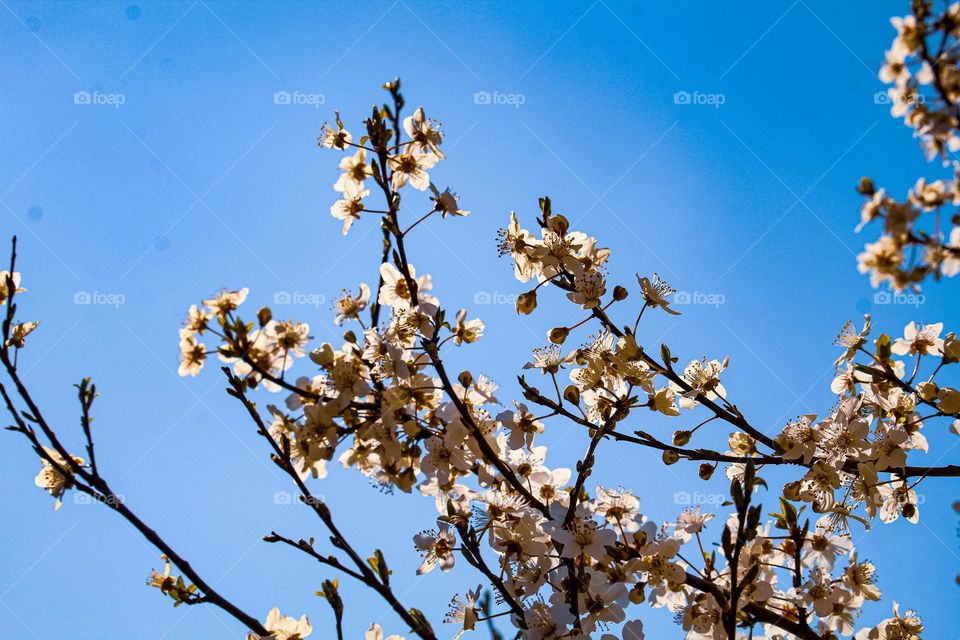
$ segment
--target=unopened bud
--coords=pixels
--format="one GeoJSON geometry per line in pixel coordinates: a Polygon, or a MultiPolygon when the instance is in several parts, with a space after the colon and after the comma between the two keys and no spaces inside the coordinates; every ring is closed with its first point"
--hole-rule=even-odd
{"type": "Polygon", "coordinates": [[[569,222],[564,216],[557,214],[552,216],[549,221],[550,228],[556,233],[561,236],[565,235],[569,227],[569,222]]]}
{"type": "Polygon", "coordinates": [[[517,297],[516,304],[516,309],[520,314],[527,315],[533,312],[537,305],[537,299],[535,290],[521,294],[517,297]]]}
{"type": "Polygon", "coordinates": [[[783,496],[788,500],[795,501],[799,499],[800,495],[800,483],[795,481],[785,484],[783,490],[783,496]]]}
{"type": "Polygon", "coordinates": [[[618,301],[622,301],[628,297],[629,293],[627,289],[619,285],[614,287],[613,294],[613,298],[618,301]]]}
{"type": "Polygon", "coordinates": [[[559,345],[564,343],[569,333],[569,329],[565,327],[557,327],[550,330],[548,334],[548,338],[550,342],[559,345]]]}
{"type": "Polygon", "coordinates": [[[263,307],[258,311],[257,316],[259,324],[262,327],[269,323],[272,318],[272,312],[269,307],[263,307]]]}
{"type": "Polygon", "coordinates": [[[673,451],[668,450],[663,452],[662,457],[662,461],[667,465],[671,465],[675,463],[679,460],[679,455],[673,451]]]}
{"type": "Polygon", "coordinates": [[[676,446],[682,446],[686,445],[691,440],[692,432],[688,430],[677,430],[673,435],[673,444],[676,446]]]}

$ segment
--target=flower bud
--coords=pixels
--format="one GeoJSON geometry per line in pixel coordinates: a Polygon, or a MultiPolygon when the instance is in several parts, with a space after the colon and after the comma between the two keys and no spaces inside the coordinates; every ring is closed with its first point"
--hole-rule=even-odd
{"type": "Polygon", "coordinates": [[[677,430],[673,435],[673,444],[676,446],[684,446],[691,440],[692,432],[688,430],[677,430]]]}
{"type": "Polygon", "coordinates": [[[535,289],[519,295],[516,301],[516,309],[520,314],[527,315],[533,312],[537,305],[537,299],[535,289]]]}
{"type": "Polygon", "coordinates": [[[569,329],[565,327],[557,327],[550,330],[548,334],[548,338],[551,343],[558,344],[563,344],[565,341],[569,333],[569,329]]]}
{"type": "Polygon", "coordinates": [[[580,391],[578,387],[574,385],[568,385],[563,392],[563,398],[572,404],[579,405],[580,401],[580,391]]]}
{"type": "Polygon", "coordinates": [[[708,463],[702,463],[699,468],[698,473],[699,477],[703,480],[709,480],[717,467],[708,463]]]}
{"type": "Polygon", "coordinates": [[[629,294],[627,289],[619,285],[614,287],[613,296],[614,300],[621,301],[627,298],[629,294]]]}
{"type": "Polygon", "coordinates": [[[648,536],[647,532],[642,529],[631,534],[633,539],[635,547],[641,547],[645,545],[648,540],[648,536]]]}
{"type": "Polygon", "coordinates": [[[857,187],[857,191],[861,194],[867,196],[872,196],[875,192],[875,188],[873,183],[871,179],[866,176],[862,176],[857,187]]]}
{"type": "Polygon", "coordinates": [[[668,450],[663,452],[662,456],[662,460],[666,465],[670,465],[674,464],[679,460],[679,456],[676,452],[668,450]]]}
{"type": "Polygon", "coordinates": [[[257,316],[259,324],[262,327],[269,323],[272,318],[272,312],[269,307],[263,307],[258,311],[257,316]]]}
{"type": "Polygon", "coordinates": [[[465,370],[458,375],[458,380],[463,387],[467,388],[472,385],[474,380],[471,371],[465,370]]]}
{"type": "Polygon", "coordinates": [[[569,222],[564,216],[557,214],[550,217],[549,224],[550,228],[556,233],[561,236],[565,235],[569,227],[569,222]]]}
{"type": "Polygon", "coordinates": [[[800,483],[796,481],[785,484],[783,488],[783,495],[787,500],[794,501],[798,500],[800,496],[800,483]]]}

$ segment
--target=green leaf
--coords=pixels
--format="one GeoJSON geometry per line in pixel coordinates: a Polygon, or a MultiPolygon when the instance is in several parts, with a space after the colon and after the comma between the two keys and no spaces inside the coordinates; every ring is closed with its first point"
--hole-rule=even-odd
{"type": "Polygon", "coordinates": [[[379,576],[384,585],[389,583],[389,577],[392,573],[392,571],[388,569],[385,559],[382,553],[379,549],[376,549],[373,556],[367,559],[368,563],[379,576]]]}
{"type": "Polygon", "coordinates": [[[408,611],[413,619],[416,626],[413,631],[418,633],[422,631],[429,635],[434,635],[434,633],[431,626],[422,612],[416,608],[412,608],[408,611]]]}

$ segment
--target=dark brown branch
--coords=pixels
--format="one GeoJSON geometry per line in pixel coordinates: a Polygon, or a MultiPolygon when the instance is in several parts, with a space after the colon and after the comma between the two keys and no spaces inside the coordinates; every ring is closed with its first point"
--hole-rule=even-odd
{"type": "MultiPolygon", "coordinates": [[[[755,465],[789,465],[810,468],[802,459],[789,460],[775,455],[758,455],[754,457],[734,456],[720,453],[705,449],[688,449],[663,442],[643,431],[635,431],[635,436],[609,429],[604,431],[604,436],[615,440],[665,451],[672,451],[684,458],[696,461],[720,462],[745,464],[752,461],[755,465]]],[[[538,389],[530,385],[521,375],[518,380],[524,391],[525,397],[536,404],[546,407],[580,425],[590,429],[597,429],[597,425],[570,411],[556,401],[540,393],[538,389]]],[[[878,472],[894,473],[902,477],[960,477],[960,465],[946,465],[938,467],[916,466],[878,468],[878,472]]],[[[844,470],[855,473],[857,468],[856,462],[851,461],[844,466],[844,470]]]]}
{"type": "Polygon", "coordinates": [[[458,528],[462,547],[461,552],[467,562],[479,570],[500,593],[506,603],[514,613],[522,619],[524,614],[524,607],[511,594],[500,576],[493,572],[483,557],[473,529],[468,530],[464,527],[463,529],[458,528]]]}
{"type": "Polygon", "coordinates": [[[295,541],[272,531],[269,535],[263,538],[265,542],[272,543],[282,543],[297,549],[302,552],[312,557],[319,562],[334,568],[362,582],[366,580],[364,576],[341,563],[338,559],[333,556],[326,556],[316,551],[311,543],[303,539],[295,541]]]}
{"type": "MultiPolygon", "coordinates": [[[[790,633],[803,640],[824,640],[821,636],[812,629],[795,621],[789,619],[760,605],[751,602],[743,606],[743,611],[749,614],[758,622],[770,624],[790,633]]],[[[721,606],[725,606],[727,599],[723,590],[713,583],[688,572],[686,572],[686,584],[703,592],[711,594],[721,606]]]]}
{"type": "Polygon", "coordinates": [[[47,453],[35,432],[25,421],[21,412],[17,410],[5,387],[0,382],[0,387],[7,409],[17,424],[15,430],[27,436],[38,455],[65,477],[72,478],[77,489],[89,495],[118,513],[169,559],[203,594],[202,601],[211,603],[224,611],[259,635],[270,636],[268,632],[259,621],[222,596],[196,572],[186,559],[176,552],[161,536],[138,517],[109,486],[95,467],[89,413],[93,390],[85,397],[81,386],[81,400],[83,407],[81,423],[88,446],[88,454],[91,458],[90,471],[80,465],[62,444],[53,428],[48,424],[19,375],[15,362],[10,357],[8,342],[16,310],[15,300],[16,288],[13,282],[16,264],[16,238],[13,238],[9,274],[2,286],[7,288],[7,311],[2,325],[3,343],[0,347],[0,360],[18,395],[28,408],[28,419],[39,427],[49,443],[65,463],[66,467],[61,466],[53,457],[47,453]]]}
{"type": "Polygon", "coordinates": [[[274,461],[294,482],[300,492],[300,500],[310,507],[330,532],[332,543],[346,553],[363,579],[363,583],[376,591],[409,626],[418,635],[425,640],[436,640],[433,630],[415,618],[399,601],[385,580],[381,581],[371,568],[346,540],[333,521],[331,512],[325,503],[312,494],[297,471],[291,459],[289,452],[284,450],[270,434],[269,430],[259,414],[254,403],[247,398],[243,380],[233,374],[228,367],[221,367],[231,386],[227,388],[228,394],[238,399],[244,406],[257,427],[257,431],[271,446],[274,461]]]}
{"type": "MultiPolygon", "coordinates": [[[[773,440],[755,428],[737,411],[726,410],[701,394],[696,400],[712,411],[718,417],[736,427],[770,448],[775,449],[773,440]]],[[[670,368],[661,364],[648,355],[641,348],[640,353],[641,359],[653,370],[669,379],[685,391],[691,391],[692,388],[683,377],[679,375],[670,368]]],[[[610,319],[602,308],[596,307],[592,311],[593,315],[614,335],[619,338],[625,335],[610,319]]]]}
{"type": "Polygon", "coordinates": [[[160,551],[172,564],[198,588],[202,595],[198,601],[213,604],[243,624],[250,630],[264,637],[269,637],[269,633],[256,618],[248,614],[221,595],[208,583],[199,574],[184,557],[179,554],[154,530],[145,523],[124,503],[122,498],[112,491],[103,479],[97,476],[97,488],[92,487],[82,481],[78,481],[72,470],[63,466],[46,451],[37,436],[35,431],[26,424],[13,406],[5,387],[0,382],[0,390],[9,411],[17,423],[15,430],[26,436],[31,443],[36,453],[49,465],[62,475],[73,479],[71,487],[87,495],[115,511],[138,530],[144,538],[160,551]]]}

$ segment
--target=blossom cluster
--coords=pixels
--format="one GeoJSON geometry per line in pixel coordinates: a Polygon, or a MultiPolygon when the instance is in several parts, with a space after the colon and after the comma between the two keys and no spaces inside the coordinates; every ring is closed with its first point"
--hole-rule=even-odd
{"type": "MultiPolygon", "coordinates": [[[[869,325],[860,333],[848,328],[837,341],[845,349],[833,388],[842,399],[825,420],[803,415],[772,439],[755,430],[728,399],[721,377],[728,372],[728,357],[699,357],[680,369],[667,346],[655,357],[638,341],[637,329],[645,312],[677,314],[670,304],[673,290],[659,275],[636,277],[640,305],[631,328],[611,320],[631,294],[627,286],[610,284],[607,265],[612,253],[552,210],[550,198],[541,198],[537,234],[526,230],[515,212],[498,235],[499,255],[510,257],[517,281],[534,285],[516,299],[519,314],[533,313],[543,289],[560,288],[578,317],[551,330],[525,367],[536,379],[520,378],[525,398],[501,402],[497,383],[468,369],[452,377],[444,365],[444,352],[485,339],[483,322],[464,309],[451,314],[432,293],[432,277],[416,272],[403,244],[408,232],[432,215],[466,215],[449,189],[439,190],[431,173],[442,158],[443,133],[421,108],[400,121],[398,92],[393,107],[376,108],[359,140],[346,129],[339,115],[318,139],[321,146],[346,151],[334,189],[343,195],[330,210],[346,232],[359,220],[378,220],[388,241],[376,287],[360,282],[334,302],[334,323],[345,328],[342,343],[310,346],[306,323],[274,321],[270,308],[259,309],[254,323],[239,317],[248,290],[224,291],[191,308],[181,336],[181,375],[196,375],[212,352],[249,386],[287,392],[285,403],[270,406],[269,436],[282,444],[301,479],[324,478],[329,461],[357,470],[384,491],[417,492],[435,501],[438,521],[413,537],[422,559],[418,573],[455,571],[459,559],[480,571],[522,638],[543,639],[608,633],[616,626],[624,640],[643,638],[643,623],[630,611],[640,603],[671,610],[688,638],[767,637],[850,637],[862,603],[881,598],[872,563],[859,558],[848,534],[851,519],[863,526],[879,511],[882,522],[918,519],[916,496],[905,472],[908,452],[927,449],[916,407],[926,404],[941,416],[956,416],[960,394],[929,379],[918,383],[895,355],[956,362],[957,340],[939,325],[911,326],[895,342],[882,334],[867,351],[869,325]],[[705,481],[724,463],[734,510],[711,527],[718,514],[685,508],[670,522],[656,524],[641,513],[639,497],[628,487],[587,486],[599,441],[612,438],[661,449],[664,464],[698,460],[705,481]],[[538,438],[561,419],[581,426],[591,445],[576,465],[553,465],[538,438]],[[761,523],[761,506],[750,503],[763,483],[756,474],[769,465],[802,467],[804,477],[783,487],[778,518],[761,523]],[[669,443],[640,431],[630,437],[617,428],[643,409],[679,420],[696,412],[710,416],[695,427],[676,429],[669,443]],[[717,420],[732,426],[725,453],[687,447],[700,429],[717,420]],[[429,192],[427,213],[402,228],[399,201],[406,189],[429,192]],[[287,375],[296,358],[306,356],[314,371],[293,379],[287,375]],[[594,331],[581,346],[566,349],[570,335],[593,324],[594,331]],[[367,207],[371,187],[383,193],[383,209],[367,207]],[[821,516],[813,528],[801,515],[806,502],[821,516]],[[219,342],[209,353],[200,338],[213,335],[219,342]],[[708,533],[721,543],[710,554],[708,533]]],[[[458,625],[458,637],[484,619],[480,585],[454,597],[446,621],[458,625]]],[[[890,637],[893,628],[918,638],[923,626],[912,612],[902,616],[858,632],[857,638],[890,637]]],[[[298,634],[298,621],[274,616],[267,624],[298,634]]],[[[375,625],[367,638],[383,637],[375,625]]]]}
{"type": "Polygon", "coordinates": [[[936,382],[947,367],[960,361],[960,341],[952,331],[942,338],[943,323],[920,326],[913,322],[906,326],[902,336],[894,339],[883,333],[867,348],[871,325],[870,317],[866,315],[863,329],[858,333],[849,322],[835,342],[845,350],[835,363],[839,368],[830,388],[839,396],[837,405],[828,416],[818,422],[815,415],[805,415],[788,424],[775,441],[785,460],[801,461],[809,469],[802,479],[787,485],[784,491],[789,497],[811,503],[815,512],[825,514],[819,524],[825,528],[848,530],[850,517],[868,523],[853,511],[862,505],[866,517],[873,518],[878,512],[883,523],[892,522],[902,515],[914,524],[919,518],[918,500],[914,488],[921,480],[911,481],[907,473],[909,456],[913,451],[926,452],[929,446],[922,430],[925,424],[939,419],[950,421],[950,432],[960,435],[960,390],[936,382]],[[925,380],[919,375],[923,362],[932,360],[937,364],[925,380]],[[880,481],[879,472],[887,472],[888,478],[880,481]],[[908,364],[913,372],[907,376],[908,364]]]}
{"type": "MultiPolygon", "coordinates": [[[[447,370],[450,351],[490,340],[483,321],[464,308],[446,307],[434,293],[432,276],[414,269],[405,240],[419,225],[468,215],[455,193],[435,181],[444,156],[442,127],[421,107],[401,118],[404,102],[397,81],[385,85],[392,102],[375,108],[354,136],[337,113],[318,138],[319,147],[344,152],[330,212],[346,235],[354,224],[379,224],[384,248],[373,278],[343,290],[330,311],[343,336],[316,345],[305,322],[276,319],[268,306],[246,315],[249,289],[223,289],[191,307],[179,335],[181,376],[196,377],[215,355],[274,455],[332,534],[333,547],[352,553],[356,571],[315,550],[314,540],[294,542],[273,533],[264,540],[285,542],[369,585],[425,640],[437,638],[421,612],[398,604],[381,551],[364,563],[332,525],[329,508],[308,491],[332,463],[354,470],[384,492],[416,493],[431,500],[437,512],[412,538],[420,573],[454,573],[467,587],[453,597],[445,621],[456,626],[455,639],[494,617],[514,625],[517,637],[534,640],[599,636],[603,640],[643,640],[642,605],[671,611],[684,636],[693,640],[818,638],[919,639],[924,627],[918,615],[893,603],[893,616],[870,628],[856,626],[863,604],[881,599],[874,564],[859,555],[850,532],[900,519],[919,522],[918,484],[928,477],[960,475],[953,467],[918,467],[915,459],[929,448],[923,429],[936,422],[960,435],[960,392],[943,379],[960,359],[960,339],[941,324],[908,324],[901,335],[873,334],[869,315],[861,331],[847,324],[834,343],[842,349],[831,388],[838,402],[823,415],[799,415],[771,438],[741,413],[723,381],[733,373],[728,356],[692,353],[681,361],[665,344],[649,351],[640,328],[645,314],[679,315],[671,298],[676,291],[656,273],[618,284],[610,274],[611,251],[542,199],[530,223],[513,211],[496,244],[525,290],[515,299],[518,314],[536,313],[540,297],[558,290],[570,313],[548,332],[517,378],[523,397],[507,398],[499,385],[481,372],[447,370]],[[704,482],[723,466],[730,498],[714,509],[685,508],[665,522],[648,519],[633,488],[590,482],[603,441],[658,450],[665,465],[694,461],[704,482]],[[576,430],[588,446],[581,460],[552,459],[543,441],[559,427],[576,430]],[[260,389],[285,395],[261,413],[245,394],[260,389]],[[638,415],[678,426],[659,434],[637,429],[638,415]],[[790,479],[771,489],[766,480],[782,470],[790,479]],[[725,451],[706,444],[726,440],[725,451]]],[[[960,24],[958,4],[938,15],[916,2],[913,15],[893,22],[899,32],[880,77],[890,84],[895,116],[904,116],[932,155],[945,159],[960,147],[956,107],[960,82],[953,46],[960,24]],[[936,54],[926,44],[935,32],[945,34],[936,54]]],[[[960,219],[941,220],[941,209],[960,204],[960,176],[953,181],[918,182],[905,203],[897,202],[864,178],[863,225],[882,218],[885,234],[860,257],[860,270],[899,289],[960,271],[960,219]],[[925,247],[918,264],[907,263],[908,247],[925,247]],[[935,229],[924,232],[921,218],[935,218],[935,229]]],[[[270,609],[264,624],[231,608],[178,557],[164,553],[165,570],[152,572],[147,582],[178,604],[219,603],[251,628],[250,639],[302,640],[313,633],[311,622],[270,609]],[[190,578],[173,574],[173,563],[190,578]]],[[[14,428],[30,438],[43,464],[35,483],[58,500],[71,488],[109,499],[113,495],[95,467],[88,412],[95,389],[79,386],[89,462],[69,454],[39,418],[33,418],[54,446],[45,448],[25,421],[14,428]]],[[[0,354],[8,372],[37,322],[14,324],[8,312],[0,354]]],[[[12,268],[0,273],[0,306],[24,290],[12,268]]],[[[333,580],[319,594],[333,607],[339,628],[344,606],[333,580]]],[[[365,640],[384,640],[384,629],[372,623],[365,640]]]]}
{"type": "Polygon", "coordinates": [[[960,33],[960,3],[949,4],[941,14],[933,10],[930,2],[914,2],[912,15],[893,18],[892,22],[897,32],[880,73],[881,80],[890,85],[887,93],[893,117],[902,117],[920,141],[929,159],[939,158],[951,172],[950,178],[931,181],[920,177],[904,201],[898,200],[867,178],[861,180],[858,190],[866,199],[861,209],[861,221],[858,231],[874,220],[882,221],[882,233],[876,242],[868,243],[857,259],[860,273],[869,274],[874,288],[886,282],[895,289],[917,288],[925,278],[951,277],[960,273],[960,216],[956,207],[960,204],[957,177],[960,167],[955,155],[960,148],[958,105],[960,101],[960,75],[958,46],[960,33]]]}

